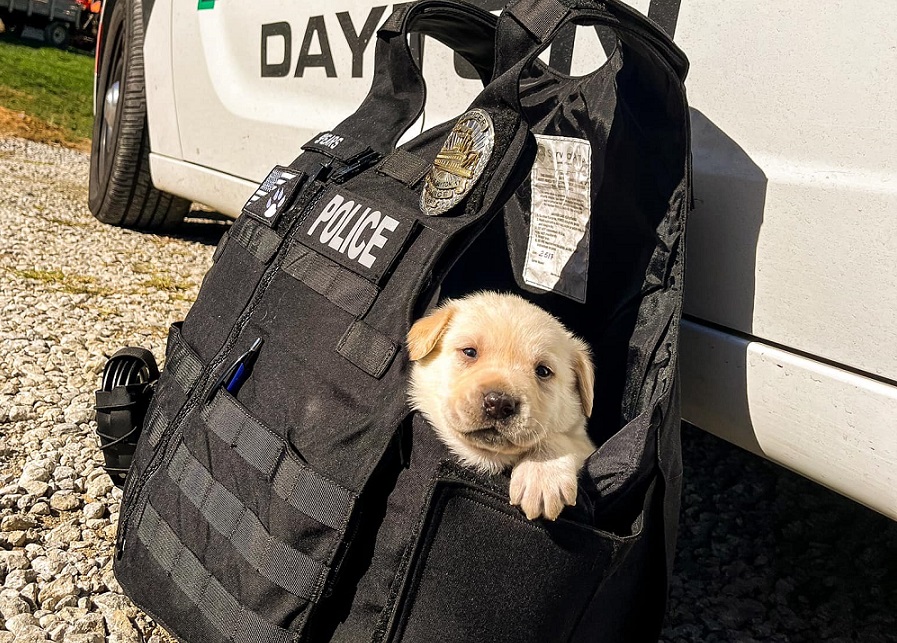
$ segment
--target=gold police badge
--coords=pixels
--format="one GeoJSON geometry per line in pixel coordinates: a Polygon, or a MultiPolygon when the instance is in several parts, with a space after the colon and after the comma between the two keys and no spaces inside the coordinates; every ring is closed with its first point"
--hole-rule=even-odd
{"type": "Polygon", "coordinates": [[[494,130],[491,118],[483,109],[473,109],[464,114],[456,123],[437,156],[425,179],[420,203],[422,211],[426,214],[432,216],[443,214],[462,200],[470,191],[481,175],[491,155],[494,145],[494,130]]]}

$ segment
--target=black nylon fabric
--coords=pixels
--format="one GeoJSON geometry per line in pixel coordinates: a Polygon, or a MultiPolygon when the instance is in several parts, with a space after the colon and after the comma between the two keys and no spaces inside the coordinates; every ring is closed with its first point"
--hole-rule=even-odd
{"type": "Polygon", "coordinates": [[[190,355],[190,378],[167,365],[147,415],[151,438],[141,439],[124,491],[114,570],[133,600],[183,641],[422,641],[648,641],[658,635],[675,541],[681,467],[678,439],[677,349],[682,280],[682,235],[688,200],[689,137],[684,89],[685,58],[650,22],[616,2],[513,1],[499,20],[487,12],[453,0],[425,0],[398,9],[378,33],[372,89],[355,115],[310,142],[288,170],[301,175],[290,206],[266,222],[243,214],[220,247],[193,308],[169,341],[169,360],[190,355]],[[588,429],[600,447],[583,469],[577,503],[553,523],[527,520],[508,502],[509,475],[482,476],[458,465],[422,418],[409,414],[404,396],[409,364],[402,344],[412,321],[441,298],[487,288],[519,292],[546,308],[592,344],[597,363],[596,408],[588,429]],[[421,166],[432,162],[455,121],[432,128],[395,151],[395,143],[423,109],[425,86],[407,45],[409,32],[430,34],[461,53],[478,71],[486,86],[471,106],[488,112],[495,128],[495,148],[482,177],[465,199],[442,217],[426,217],[419,209],[421,166]],[[535,153],[534,133],[588,139],[593,151],[588,291],[585,304],[526,286],[521,276],[530,224],[529,172],[535,153]],[[335,244],[326,249],[315,245],[328,213],[350,200],[390,216],[402,244],[381,247],[384,263],[360,266],[335,244]],[[580,79],[558,75],[535,58],[570,23],[610,26],[619,36],[619,45],[603,68],[580,79]],[[242,382],[226,393],[238,356],[251,355],[242,382]]]}

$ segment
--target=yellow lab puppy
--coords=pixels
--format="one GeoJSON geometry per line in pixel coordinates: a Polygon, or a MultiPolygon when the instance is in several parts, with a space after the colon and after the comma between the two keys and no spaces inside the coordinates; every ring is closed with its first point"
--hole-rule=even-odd
{"type": "Polygon", "coordinates": [[[467,465],[491,474],[512,466],[510,492],[512,504],[520,506],[528,518],[556,519],[565,505],[576,504],[578,471],[595,448],[586,432],[586,422],[593,405],[594,371],[588,346],[565,329],[560,322],[544,310],[515,295],[481,292],[456,300],[448,300],[412,326],[407,339],[410,358],[413,362],[410,383],[410,402],[432,424],[441,440],[467,465]]]}

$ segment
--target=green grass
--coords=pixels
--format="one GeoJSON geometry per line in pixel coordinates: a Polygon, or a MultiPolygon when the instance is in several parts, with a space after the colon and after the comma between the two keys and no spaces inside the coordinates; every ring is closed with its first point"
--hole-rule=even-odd
{"type": "Polygon", "coordinates": [[[16,112],[23,112],[53,129],[61,129],[74,142],[78,139],[88,139],[91,135],[93,118],[92,109],[93,57],[73,51],[64,51],[48,46],[33,46],[24,40],[20,42],[10,38],[0,37],[0,106],[16,112]]]}
{"type": "Polygon", "coordinates": [[[44,283],[51,286],[56,290],[72,294],[102,295],[107,296],[113,293],[113,289],[97,285],[94,276],[66,274],[58,270],[41,270],[35,269],[31,270],[7,269],[13,274],[19,277],[44,283]]]}

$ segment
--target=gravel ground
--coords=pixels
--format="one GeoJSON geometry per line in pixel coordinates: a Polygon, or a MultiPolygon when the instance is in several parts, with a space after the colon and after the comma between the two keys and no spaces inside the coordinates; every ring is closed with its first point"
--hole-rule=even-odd
{"type": "Polygon", "coordinates": [[[667,626],[662,640],[668,642],[837,642],[880,643],[897,641],[897,523],[822,487],[697,429],[683,428],[683,454],[685,473],[678,551],[667,626]]]}
{"type": "MultiPolygon", "coordinates": [[[[167,641],[171,640],[123,596],[111,573],[111,554],[120,496],[100,468],[102,460],[95,446],[92,400],[105,359],[121,345],[141,345],[161,356],[169,323],[184,317],[224,227],[213,223],[193,223],[178,237],[141,234],[98,224],[86,210],[88,163],[83,153],[12,139],[0,139],[0,492],[0,643],[53,640],[68,643],[167,641]]],[[[683,435],[686,475],[680,543],[667,626],[662,639],[667,642],[758,641],[897,641],[897,524],[777,467],[691,428],[683,435]]]]}
{"type": "Polygon", "coordinates": [[[161,357],[169,323],[184,316],[211,261],[213,247],[223,228],[220,224],[193,225],[194,237],[171,237],[141,234],[99,224],[87,210],[88,157],[83,153],[15,139],[0,140],[0,425],[0,615],[0,643],[53,640],[74,643],[166,641],[155,626],[123,597],[110,569],[121,494],[101,468],[102,461],[93,436],[93,396],[107,356],[123,345],[145,346],[161,357]]]}

